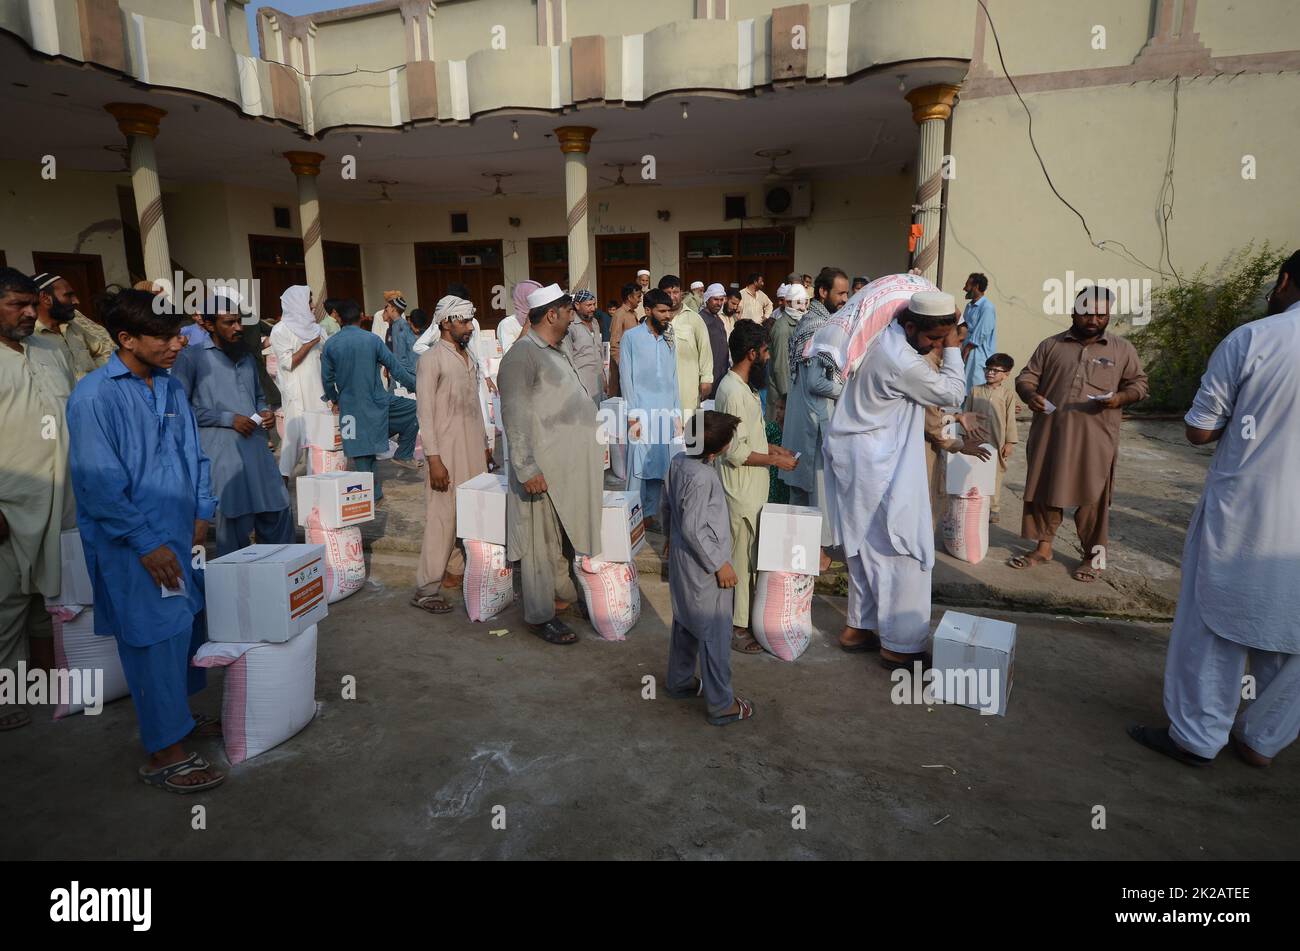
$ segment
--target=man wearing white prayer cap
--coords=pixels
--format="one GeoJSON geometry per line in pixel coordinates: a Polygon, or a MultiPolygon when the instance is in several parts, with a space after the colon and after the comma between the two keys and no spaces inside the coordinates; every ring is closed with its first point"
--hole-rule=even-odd
{"type": "Polygon", "coordinates": [[[926,661],[930,635],[931,576],[934,560],[934,536],[925,458],[924,421],[926,405],[957,406],[965,399],[965,375],[959,347],[955,299],[947,293],[926,291],[912,295],[908,308],[883,330],[843,389],[825,437],[827,490],[836,494],[835,509],[849,573],[849,618],[840,646],[855,652],[879,646],[882,666],[912,670],[912,662],[926,661]],[[943,348],[942,366],[937,369],[923,356],[936,347],[943,348]]]}
{"type": "MultiPolygon", "coordinates": [[[[636,273],[635,283],[640,287],[642,298],[648,291],[652,289],[650,271],[646,269],[641,269],[636,273]]],[[[636,311],[636,315],[638,322],[643,321],[646,315],[646,310],[643,302],[638,304],[636,311]]]]}
{"type": "Polygon", "coordinates": [[[497,381],[508,455],[507,558],[520,563],[525,623],[530,631],[549,643],[564,645],[575,643],[578,635],[556,617],[579,601],[565,548],[566,539],[575,554],[597,555],[600,548],[604,472],[603,447],[597,440],[597,405],[587,393],[562,345],[573,317],[572,298],[553,283],[528,294],[530,332],[520,337],[501,361],[497,381]]]}
{"type": "Polygon", "coordinates": [[[782,285],[780,295],[784,303],[773,315],[774,319],[770,331],[770,350],[773,355],[769,376],[765,415],[766,421],[783,422],[786,402],[790,387],[791,371],[788,356],[790,340],[799,321],[807,311],[809,304],[807,292],[800,283],[782,285]]]}
{"type": "Polygon", "coordinates": [[[689,293],[683,297],[682,303],[685,308],[693,311],[699,313],[703,307],[703,293],[705,286],[703,282],[698,280],[693,280],[689,286],[689,293]]]}
{"type": "Polygon", "coordinates": [[[726,298],[726,290],[722,284],[716,282],[709,285],[703,292],[703,305],[699,312],[708,332],[712,354],[713,368],[713,383],[705,399],[713,399],[718,384],[725,376],[730,366],[730,359],[728,343],[728,330],[722,318],[722,311],[726,298]]]}

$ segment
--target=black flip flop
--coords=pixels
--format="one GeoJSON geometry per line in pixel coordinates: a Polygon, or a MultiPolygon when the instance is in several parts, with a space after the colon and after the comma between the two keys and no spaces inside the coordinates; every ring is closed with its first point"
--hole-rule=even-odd
{"type": "Polygon", "coordinates": [[[541,624],[525,624],[529,631],[538,636],[548,643],[561,646],[567,646],[578,642],[578,635],[556,618],[541,624]]]}
{"type": "Polygon", "coordinates": [[[878,636],[873,633],[871,638],[858,644],[846,646],[842,642],[838,645],[841,650],[847,653],[857,653],[878,651],[881,645],[878,636]]]}
{"type": "Polygon", "coordinates": [[[702,681],[698,678],[693,678],[691,686],[681,690],[665,689],[665,693],[669,698],[681,700],[692,699],[702,695],[703,688],[702,681]]]}
{"type": "Polygon", "coordinates": [[[1179,748],[1170,737],[1167,728],[1160,729],[1139,725],[1131,725],[1126,732],[1131,738],[1150,749],[1163,754],[1185,765],[1202,768],[1210,766],[1214,760],[1191,753],[1179,748]]]}
{"type": "Polygon", "coordinates": [[[922,673],[933,666],[932,656],[928,653],[918,655],[911,655],[907,661],[899,661],[880,656],[879,661],[883,668],[890,671],[901,670],[912,671],[918,660],[922,666],[922,673]]]}

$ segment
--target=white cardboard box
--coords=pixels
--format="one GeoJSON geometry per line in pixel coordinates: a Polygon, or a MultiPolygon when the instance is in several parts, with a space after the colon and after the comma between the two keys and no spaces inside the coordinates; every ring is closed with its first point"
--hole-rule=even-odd
{"type": "Polygon", "coordinates": [[[71,529],[60,533],[61,589],[58,596],[45,599],[49,605],[89,605],[93,603],[93,587],[86,564],[79,530],[71,529]]]}
{"type": "Polygon", "coordinates": [[[769,503],[764,504],[760,514],[757,570],[814,575],[820,575],[821,514],[818,508],[769,503]]]}
{"type": "Polygon", "coordinates": [[[982,461],[974,456],[958,453],[948,453],[946,461],[946,494],[964,496],[973,488],[977,489],[981,497],[992,497],[994,493],[998,450],[986,442],[982,447],[990,452],[990,459],[982,461]]]}
{"type": "Polygon", "coordinates": [[[700,409],[704,411],[715,411],[716,404],[714,399],[709,399],[707,400],[703,400],[700,405],[700,409]]]}
{"type": "Polygon", "coordinates": [[[593,560],[609,562],[631,562],[645,544],[645,532],[640,499],[633,493],[605,491],[603,495],[601,538],[601,552],[593,556],[593,560]]]}
{"type": "Polygon", "coordinates": [[[367,472],[341,471],[299,477],[296,482],[298,525],[306,526],[314,507],[319,509],[321,528],[336,529],[359,524],[373,520],[375,516],[374,479],[373,473],[367,472]]]}
{"type": "Polygon", "coordinates": [[[332,451],[339,451],[343,448],[338,416],[331,411],[306,411],[303,416],[304,433],[307,445],[332,451]]]}
{"type": "Polygon", "coordinates": [[[980,710],[984,714],[1005,716],[1007,703],[1013,683],[1016,639],[1016,625],[1009,622],[947,610],[935,632],[933,646],[933,694],[939,702],[954,703],[980,710]]]}
{"type": "Polygon", "coordinates": [[[505,474],[482,473],[456,487],[456,536],[501,545],[506,544],[506,501],[508,490],[508,478],[505,474]]]}
{"type": "Polygon", "coordinates": [[[626,403],[622,397],[612,397],[600,402],[597,419],[597,440],[606,445],[627,443],[627,425],[628,421],[626,403]]]}
{"type": "Polygon", "coordinates": [[[207,562],[205,577],[208,637],[210,641],[237,642],[284,642],[306,630],[328,615],[325,585],[325,554],[323,545],[298,544],[286,545],[263,545],[257,544],[207,562]]]}

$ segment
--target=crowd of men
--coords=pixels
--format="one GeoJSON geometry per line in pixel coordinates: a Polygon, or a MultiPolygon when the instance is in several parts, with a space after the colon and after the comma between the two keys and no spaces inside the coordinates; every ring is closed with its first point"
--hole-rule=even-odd
{"type": "MultiPolygon", "coordinates": [[[[234,291],[214,287],[190,325],[147,286],[108,293],[90,321],[66,279],[0,268],[0,668],[54,664],[45,598],[60,591],[60,531],[78,529],[92,582],[97,633],[114,636],[139,718],[146,783],[182,793],[211,788],[225,777],[185,745],[192,734],[220,730],[188,706],[204,675],[187,663],[204,637],[202,575],[190,555],[214,527],[217,553],[296,538],[288,488],[309,449],[313,414],[337,413],[348,469],[374,472],[380,499],[379,459],[423,473],[425,528],[411,605],[445,615],[466,570],[455,527],[457,485],[503,464],[508,477],[506,558],[518,565],[526,627],[549,644],[571,645],[579,636],[562,618],[584,610],[571,573],[574,556],[599,553],[605,476],[599,404],[620,395],[628,416],[625,490],[640,500],[647,530],[665,543],[674,613],[667,688],[672,696],[704,696],[712,724],[749,719],[755,707],[731,689],[731,653],[760,653],[750,622],[760,517],[774,469],[793,503],[822,512],[821,568],[842,560],[849,578],[848,621],[838,641],[845,652],[874,651],[889,670],[928,663],[935,534],[944,454],[997,455],[998,480],[1017,444],[1016,398],[1032,413],[1020,535],[1036,545],[1008,562],[1023,571],[1052,560],[1055,531],[1071,509],[1082,547],[1073,578],[1091,584],[1103,572],[1123,408],[1147,396],[1147,380],[1135,347],[1108,329],[1115,298],[1095,286],[1079,293],[1069,328],[1042,341],[1012,384],[1013,359],[997,350],[996,316],[984,274],[968,277],[964,310],[945,292],[921,289],[852,366],[826,341],[868,280],[829,266],[816,275],[792,273],[770,299],[758,273],[730,288],[638,273],[606,312],[590,291],[520,280],[494,338],[480,327],[468,288],[455,284],[427,311],[392,290],[374,316],[352,300],[315,301],[306,285],[284,290],[278,320],[260,321],[234,291]]],[[[1133,738],[1186,764],[1205,765],[1230,739],[1246,761],[1264,766],[1300,732],[1300,628],[1295,624],[1296,504],[1278,481],[1300,458],[1296,404],[1300,399],[1300,251],[1285,262],[1268,300],[1269,317],[1244,324],[1216,349],[1186,423],[1192,443],[1220,442],[1184,550],[1183,583],[1165,677],[1169,729],[1131,728],[1133,738]],[[1259,697],[1238,717],[1239,685],[1248,657],[1259,697]]],[[[0,731],[31,722],[22,707],[0,709],[0,731]]]]}

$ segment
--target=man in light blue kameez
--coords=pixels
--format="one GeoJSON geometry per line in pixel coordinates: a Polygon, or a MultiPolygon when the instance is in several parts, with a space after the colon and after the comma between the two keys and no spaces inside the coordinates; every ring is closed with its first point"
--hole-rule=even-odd
{"type": "Polygon", "coordinates": [[[139,770],[142,781],[179,793],[210,789],[226,778],[195,753],[186,753],[181,742],[197,728],[187,698],[205,685],[204,671],[189,666],[195,650],[205,640],[203,574],[194,568],[193,549],[202,544],[218,503],[210,488],[209,463],[200,446],[197,423],[183,388],[167,372],[184,346],[179,318],[153,312],[153,294],[128,289],[109,299],[100,313],[120,350],[80,382],[68,402],[71,476],[77,502],[78,525],[93,586],[96,634],[114,636],[137,713],[142,743],[151,760],[139,770]]]}
{"type": "Polygon", "coordinates": [[[325,402],[338,406],[344,454],[348,457],[350,470],[375,473],[375,498],[382,499],[382,487],[375,466],[377,456],[387,452],[389,436],[394,434],[399,441],[393,461],[404,468],[418,469],[413,457],[418,428],[416,401],[386,392],[380,377],[380,367],[386,368],[393,379],[412,393],[416,388],[416,378],[397,359],[376,334],[366,332],[360,326],[361,311],[356,301],[346,300],[339,305],[338,314],[343,328],[327,340],[322,351],[321,368],[325,402]]]}
{"type": "Polygon", "coordinates": [[[190,344],[177,359],[172,375],[185,389],[198,422],[201,446],[210,461],[212,489],[220,501],[215,528],[218,558],[247,546],[254,535],[258,544],[292,544],[295,540],[295,527],[288,492],[266,437],[275,420],[263,393],[253,357],[244,349],[240,309],[219,295],[211,295],[199,322],[209,334],[202,342],[190,344]]]}
{"type": "Polygon", "coordinates": [[[971,273],[964,287],[965,295],[968,301],[963,314],[963,319],[968,329],[968,335],[962,346],[962,356],[965,362],[965,374],[968,393],[984,382],[984,368],[989,358],[997,352],[996,339],[996,316],[993,304],[985,295],[988,287],[988,278],[983,273],[971,273]]]}
{"type": "Polygon", "coordinates": [[[656,519],[664,480],[673,451],[673,439],[680,434],[681,421],[676,356],[670,338],[673,316],[672,298],[665,291],[654,289],[645,294],[646,320],[625,333],[621,339],[619,360],[620,392],[625,399],[630,430],[634,422],[639,424],[638,435],[629,434],[628,461],[628,492],[639,493],[646,530],[660,532],[656,519]]]}

